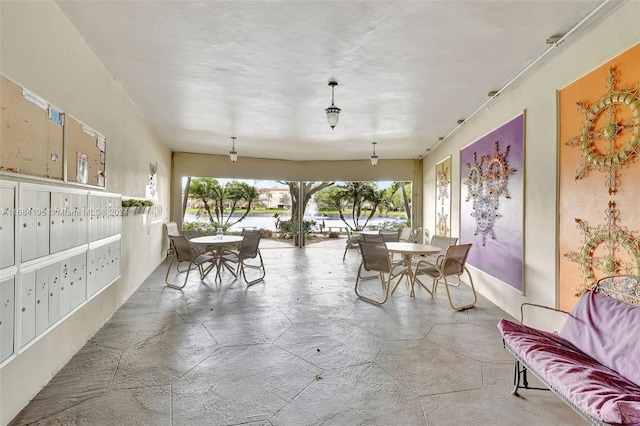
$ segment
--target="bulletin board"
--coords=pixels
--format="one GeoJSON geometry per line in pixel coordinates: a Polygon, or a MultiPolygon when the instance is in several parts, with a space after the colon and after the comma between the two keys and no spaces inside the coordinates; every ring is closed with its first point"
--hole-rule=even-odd
{"type": "Polygon", "coordinates": [[[81,183],[101,187],[105,187],[106,138],[88,126],[71,116],[67,116],[65,127],[67,146],[67,153],[66,157],[67,169],[67,181],[81,183]]]}
{"type": "Polygon", "coordinates": [[[64,114],[40,98],[4,76],[0,74],[0,139],[1,143],[0,154],[0,170],[8,171],[33,176],[63,180],[63,156],[64,138],[63,134],[64,114]]]}

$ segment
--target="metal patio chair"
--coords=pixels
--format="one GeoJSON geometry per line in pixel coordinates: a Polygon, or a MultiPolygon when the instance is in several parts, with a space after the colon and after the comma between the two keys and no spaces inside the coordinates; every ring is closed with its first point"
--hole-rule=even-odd
{"type": "Polygon", "coordinates": [[[360,235],[358,234],[353,234],[353,233],[350,228],[346,228],[347,235],[347,239],[345,248],[343,256],[343,261],[345,260],[348,249],[353,248],[358,248],[358,243],[360,240],[360,235]]]}
{"type": "Polygon", "coordinates": [[[216,257],[210,254],[199,254],[189,243],[186,237],[179,235],[169,235],[170,245],[174,253],[168,266],[165,278],[165,282],[168,287],[179,289],[184,288],[189,278],[190,271],[195,268],[199,270],[201,282],[216,265],[216,257]],[[176,269],[178,274],[187,272],[181,286],[169,282],[168,278],[174,260],[178,261],[176,269]],[[188,264],[186,269],[180,271],[180,264],[184,263],[188,264]],[[206,268],[204,267],[207,263],[211,263],[206,268]]]}
{"type": "Polygon", "coordinates": [[[356,279],[355,290],[356,295],[363,300],[378,305],[385,303],[388,299],[391,286],[391,282],[399,273],[398,269],[392,265],[386,246],[384,242],[366,241],[360,241],[359,244],[362,256],[362,262],[359,267],[356,279]],[[377,272],[381,283],[384,297],[380,301],[360,294],[359,287],[360,281],[372,277],[361,277],[362,270],[377,272]]]}
{"type": "Polygon", "coordinates": [[[244,238],[237,251],[231,250],[226,250],[222,252],[220,261],[221,267],[225,267],[235,275],[242,274],[243,279],[249,286],[263,280],[266,274],[262,256],[259,249],[260,238],[261,238],[260,230],[256,229],[245,229],[240,233],[244,238]],[[248,281],[246,274],[246,268],[258,269],[261,274],[258,278],[248,281]],[[236,264],[235,272],[227,263],[232,263],[236,264]],[[257,262],[251,263],[250,259],[259,259],[259,265],[257,262]]]}
{"type": "Polygon", "coordinates": [[[411,237],[413,233],[413,229],[408,226],[405,226],[402,230],[399,237],[399,241],[402,242],[409,242],[411,241],[411,237]]]}
{"type": "Polygon", "coordinates": [[[387,231],[381,230],[380,233],[384,242],[399,242],[399,239],[400,235],[398,231],[387,231]]]}
{"type": "Polygon", "coordinates": [[[466,244],[462,245],[453,245],[448,248],[439,265],[428,260],[420,260],[416,265],[414,273],[414,283],[416,281],[424,288],[432,294],[437,290],[437,285],[439,280],[443,280],[451,308],[457,311],[465,310],[474,307],[477,301],[477,296],[472,278],[466,266],[466,261],[472,244],[466,244]],[[454,305],[449,288],[449,283],[446,277],[455,276],[458,278],[458,283],[460,283],[460,276],[466,272],[469,278],[469,282],[473,296],[473,302],[458,306],[454,305]],[[428,276],[433,280],[431,289],[430,291],[418,277],[422,275],[428,276]]]}
{"type": "MultiPolygon", "coordinates": [[[[459,238],[451,237],[446,237],[442,236],[434,235],[431,239],[430,245],[435,246],[440,248],[441,250],[440,254],[428,255],[426,256],[426,260],[427,260],[438,265],[440,265],[448,248],[451,246],[456,244],[459,238]]],[[[457,286],[461,283],[458,279],[455,284],[450,284],[452,285],[457,286]]]]}

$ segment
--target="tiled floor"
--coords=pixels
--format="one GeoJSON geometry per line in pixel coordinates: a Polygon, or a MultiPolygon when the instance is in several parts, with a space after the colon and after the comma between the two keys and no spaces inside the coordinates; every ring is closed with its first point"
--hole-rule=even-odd
{"type": "MultiPolygon", "coordinates": [[[[387,303],[380,308],[357,299],[352,289],[359,260],[353,249],[342,262],[344,239],[311,245],[303,250],[264,240],[261,245],[267,271],[265,281],[249,287],[226,272],[222,283],[190,281],[183,292],[164,287],[165,264],[161,264],[117,312],[29,404],[11,424],[102,425],[476,425],[580,425],[586,423],[550,392],[524,390],[522,399],[511,395],[513,360],[502,346],[496,322],[506,314],[480,296],[477,307],[464,312],[451,311],[441,290],[433,299],[423,290],[416,290],[416,298],[410,298],[403,283],[387,303]]],[[[463,286],[454,293],[463,299],[470,297],[469,287],[463,286]]]]}

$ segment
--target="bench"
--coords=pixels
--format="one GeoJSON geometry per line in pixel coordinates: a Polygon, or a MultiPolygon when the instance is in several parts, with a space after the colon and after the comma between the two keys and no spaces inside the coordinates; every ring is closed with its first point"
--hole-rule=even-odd
{"type": "MultiPolygon", "coordinates": [[[[527,371],[531,372],[546,386],[590,423],[596,425],[640,425],[640,277],[618,275],[600,279],[592,289],[582,294],[567,318],[559,333],[552,333],[533,328],[503,319],[498,324],[505,347],[515,358],[514,381],[515,388],[512,393],[519,397],[518,389],[542,389],[530,387],[527,381],[527,371]]],[[[522,304],[532,306],[540,305],[522,304]]]]}

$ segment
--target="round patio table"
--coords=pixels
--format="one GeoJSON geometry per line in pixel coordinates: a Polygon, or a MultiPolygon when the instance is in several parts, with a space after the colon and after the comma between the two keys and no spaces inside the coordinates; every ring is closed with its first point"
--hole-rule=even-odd
{"type": "MultiPolygon", "coordinates": [[[[196,237],[189,240],[189,243],[207,246],[215,248],[216,252],[215,254],[216,280],[221,280],[222,252],[225,245],[238,245],[244,240],[244,236],[224,235],[220,236],[216,235],[206,236],[196,237]]],[[[230,270],[233,275],[236,276],[234,272],[230,270]]]]}
{"type": "MultiPolygon", "coordinates": [[[[410,296],[415,298],[414,289],[415,280],[411,262],[411,258],[415,255],[422,255],[437,254],[441,252],[441,247],[424,244],[404,242],[388,242],[386,245],[388,253],[399,253],[403,255],[403,259],[399,264],[404,268],[400,274],[407,278],[411,286],[410,296]]],[[[391,293],[392,295],[394,293],[397,287],[402,280],[402,276],[396,284],[391,293]]],[[[418,281],[419,285],[429,292],[431,295],[431,291],[418,281]]]]}

